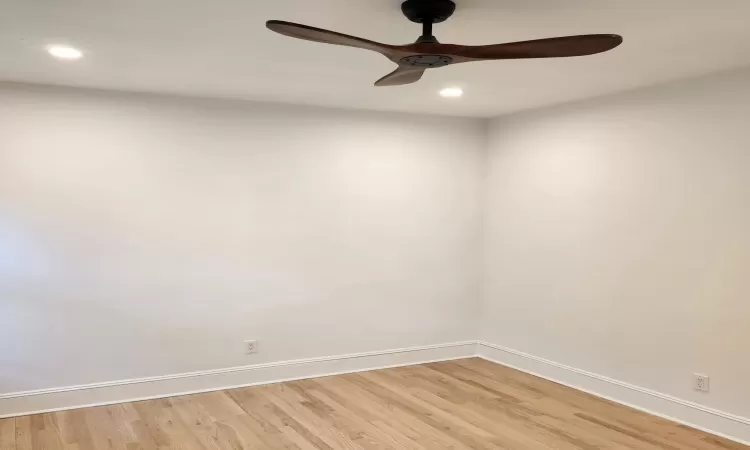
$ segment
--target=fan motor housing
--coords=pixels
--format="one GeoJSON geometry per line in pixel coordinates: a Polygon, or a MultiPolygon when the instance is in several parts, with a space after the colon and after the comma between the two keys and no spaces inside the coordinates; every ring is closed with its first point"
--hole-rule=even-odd
{"type": "Polygon", "coordinates": [[[404,65],[426,69],[443,67],[451,64],[453,60],[450,56],[440,55],[414,55],[402,58],[399,62],[402,65],[404,65]]]}
{"type": "Polygon", "coordinates": [[[402,3],[401,9],[404,15],[411,21],[417,23],[439,23],[444,21],[451,17],[455,11],[456,6],[453,0],[407,0],[402,3]]]}

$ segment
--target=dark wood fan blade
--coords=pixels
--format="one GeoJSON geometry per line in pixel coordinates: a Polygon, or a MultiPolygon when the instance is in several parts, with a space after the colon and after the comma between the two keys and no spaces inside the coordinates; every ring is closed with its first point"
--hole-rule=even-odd
{"type": "Polygon", "coordinates": [[[378,80],[375,84],[375,86],[390,86],[403,85],[413,83],[421,79],[424,73],[425,69],[420,68],[416,69],[412,68],[399,67],[393,72],[378,80]]]}
{"type": "Polygon", "coordinates": [[[596,35],[586,35],[552,38],[483,46],[465,46],[443,45],[445,54],[456,56],[473,60],[494,60],[511,59],[571,57],[590,55],[608,51],[620,45],[624,41],[620,35],[600,34],[596,35]]]}
{"type": "Polygon", "coordinates": [[[361,48],[382,53],[392,48],[392,46],[336,32],[295,23],[275,20],[271,20],[266,23],[267,28],[278,33],[288,36],[300,39],[323,43],[361,48]]]}

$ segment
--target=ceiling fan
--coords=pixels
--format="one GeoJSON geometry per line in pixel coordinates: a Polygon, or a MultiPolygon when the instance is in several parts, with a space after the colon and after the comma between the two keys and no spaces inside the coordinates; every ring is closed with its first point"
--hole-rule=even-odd
{"type": "Polygon", "coordinates": [[[422,24],[424,30],[415,43],[404,45],[388,45],[336,32],[300,24],[276,20],[271,20],[266,23],[267,28],[281,34],[300,39],[330,44],[362,48],[380,53],[398,65],[398,69],[375,82],[375,86],[389,86],[409,84],[418,81],[426,70],[464,62],[492,60],[568,57],[590,55],[608,51],[620,45],[623,40],[621,36],[613,34],[597,34],[572,36],[481,46],[466,46],[440,43],[432,34],[433,24],[442,22],[453,16],[456,6],[453,0],[405,0],[401,7],[403,14],[413,22],[422,24]]]}

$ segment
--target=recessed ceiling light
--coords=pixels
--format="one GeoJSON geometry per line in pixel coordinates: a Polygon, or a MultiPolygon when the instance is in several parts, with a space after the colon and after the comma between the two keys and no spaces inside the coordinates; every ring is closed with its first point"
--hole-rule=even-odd
{"type": "Polygon", "coordinates": [[[463,95],[463,91],[461,88],[457,87],[448,87],[450,88],[445,88],[443,89],[439,92],[440,96],[447,98],[457,98],[462,96],[463,95]]]}
{"type": "Polygon", "coordinates": [[[66,46],[55,45],[48,47],[47,51],[54,57],[61,59],[68,60],[75,60],[80,59],[83,55],[82,51],[72,47],[66,46]]]}

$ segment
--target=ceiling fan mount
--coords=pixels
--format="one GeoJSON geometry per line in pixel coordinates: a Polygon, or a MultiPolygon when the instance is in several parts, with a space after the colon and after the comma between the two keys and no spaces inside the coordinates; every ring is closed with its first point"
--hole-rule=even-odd
{"type": "Polygon", "coordinates": [[[455,2],[451,0],[407,0],[402,3],[401,8],[404,15],[411,21],[417,23],[439,23],[443,22],[452,16],[456,8],[455,2]]]}
{"type": "Polygon", "coordinates": [[[443,22],[452,16],[456,8],[453,0],[405,0],[401,7],[403,13],[410,21],[422,24],[423,29],[422,34],[415,43],[403,45],[389,45],[345,34],[300,24],[270,19],[266,24],[269,29],[284,35],[305,40],[364,49],[380,53],[398,65],[397,69],[376,82],[375,86],[391,86],[409,84],[420,80],[427,69],[433,69],[459,63],[478,61],[586,56],[609,51],[620,45],[623,40],[621,36],[613,34],[595,34],[550,38],[483,46],[468,46],[440,43],[432,34],[433,24],[443,22]]]}
{"type": "MultiPolygon", "coordinates": [[[[432,28],[433,24],[443,22],[452,16],[456,8],[454,1],[450,0],[407,0],[402,3],[401,9],[403,13],[410,21],[422,24],[423,28],[422,36],[419,37],[415,43],[427,43],[436,44],[440,42],[432,35],[432,28]]],[[[411,60],[405,61],[405,63],[410,64],[411,60]]],[[[430,66],[433,67],[442,67],[440,66],[430,66]]],[[[432,55],[436,57],[441,55],[432,55]]],[[[449,62],[443,65],[451,64],[449,62]]]]}

